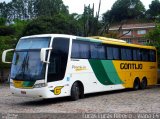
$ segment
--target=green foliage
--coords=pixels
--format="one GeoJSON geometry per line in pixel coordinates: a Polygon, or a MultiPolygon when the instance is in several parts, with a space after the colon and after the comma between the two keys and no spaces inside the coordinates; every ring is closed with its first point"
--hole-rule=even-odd
{"type": "Polygon", "coordinates": [[[0,3],[0,18],[7,18],[6,11],[7,13],[6,8],[6,3],[4,2],[2,3],[0,3]]]}
{"type": "Polygon", "coordinates": [[[11,26],[0,26],[0,36],[3,36],[14,35],[15,31],[15,29],[11,26]]]}
{"type": "Polygon", "coordinates": [[[107,22],[109,23],[112,22],[113,17],[112,19],[112,17],[111,10],[108,10],[105,14],[104,12],[102,19],[104,23],[107,22]]]}
{"type": "Polygon", "coordinates": [[[67,7],[64,5],[62,0],[13,0],[7,4],[5,2],[1,3],[0,4],[0,17],[2,17],[7,18],[8,22],[12,23],[11,22],[16,19],[25,20],[37,18],[43,16],[52,16],[60,13],[63,14],[69,14],[68,7],[67,7]]]}
{"type": "Polygon", "coordinates": [[[84,11],[82,15],[78,17],[80,18],[78,20],[80,25],[84,27],[81,27],[83,32],[83,36],[89,36],[98,35],[98,32],[100,28],[100,24],[101,25],[99,21],[98,20],[98,15],[95,16],[94,13],[94,4],[92,8],[91,9],[90,5],[84,7],[84,11]]]}
{"type": "Polygon", "coordinates": [[[61,13],[65,14],[69,14],[67,7],[64,5],[62,0],[36,0],[34,4],[35,6],[34,5],[36,15],[39,16],[50,16],[50,17],[57,14],[61,13]]]}
{"type": "Polygon", "coordinates": [[[151,4],[150,3],[149,8],[146,13],[147,17],[151,19],[157,19],[155,18],[160,17],[160,1],[158,0],[153,0],[151,4]]]}
{"type": "Polygon", "coordinates": [[[156,47],[157,49],[158,59],[160,62],[160,23],[158,24],[157,24],[155,29],[150,31],[149,32],[146,36],[146,38],[150,39],[152,41],[147,45],[151,45],[156,47]]]}
{"type": "MultiPolygon", "coordinates": [[[[15,36],[0,36],[0,45],[1,43],[0,48],[0,56],[2,56],[2,52],[5,50],[13,48],[15,48],[16,41],[18,41],[13,37],[15,36]]],[[[2,63],[1,59],[0,61],[0,68],[6,68],[11,66],[3,63],[2,63]]],[[[12,58],[12,54],[8,55],[8,59],[10,62],[12,58]]]]}
{"type": "Polygon", "coordinates": [[[0,26],[4,26],[6,23],[6,18],[0,18],[0,26]]]}
{"type": "Polygon", "coordinates": [[[15,32],[14,37],[18,38],[22,37],[22,32],[23,34],[24,29],[28,23],[30,21],[25,20],[21,20],[18,19],[14,20],[14,24],[10,25],[15,29],[15,32]]]}
{"type": "Polygon", "coordinates": [[[26,35],[41,34],[57,33],[66,34],[77,34],[79,33],[79,29],[80,29],[78,25],[77,26],[77,21],[72,18],[73,17],[62,15],[64,14],[59,14],[52,17],[42,17],[35,19],[28,23],[28,24],[25,29],[23,33],[23,35],[26,35]]]}
{"type": "Polygon", "coordinates": [[[144,6],[140,0],[117,0],[113,5],[111,11],[111,15],[113,19],[114,17],[114,21],[118,21],[117,22],[128,19],[136,19],[143,15],[145,11],[145,10],[144,6]]]}
{"type": "Polygon", "coordinates": [[[145,13],[145,9],[144,6],[140,0],[117,0],[113,5],[111,9],[112,10],[109,10],[105,13],[103,14],[102,19],[103,27],[101,33],[102,34],[104,34],[104,31],[107,35],[109,33],[109,29],[112,24],[118,24],[122,26],[124,24],[128,21],[133,20],[140,20],[146,18],[144,17],[145,13]]]}

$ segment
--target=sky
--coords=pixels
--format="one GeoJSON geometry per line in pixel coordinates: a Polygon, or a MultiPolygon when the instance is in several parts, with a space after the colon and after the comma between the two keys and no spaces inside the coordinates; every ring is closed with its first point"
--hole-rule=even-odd
{"type": "MultiPolygon", "coordinates": [[[[98,11],[99,1],[100,0],[63,0],[64,4],[68,6],[69,8],[69,12],[71,13],[75,13],[82,14],[84,9],[84,4],[89,5],[90,3],[92,7],[93,3],[94,3],[95,7],[95,12],[98,11]]],[[[102,14],[106,12],[106,11],[111,9],[112,5],[114,4],[116,0],[101,0],[102,4],[101,2],[101,7],[100,14],[102,14]]],[[[154,0],[141,0],[141,1],[144,5],[147,10],[149,8],[149,4],[150,4],[152,3],[150,2],[154,0]]],[[[12,0],[0,0],[0,2],[6,1],[7,2],[8,2],[12,0]]]]}

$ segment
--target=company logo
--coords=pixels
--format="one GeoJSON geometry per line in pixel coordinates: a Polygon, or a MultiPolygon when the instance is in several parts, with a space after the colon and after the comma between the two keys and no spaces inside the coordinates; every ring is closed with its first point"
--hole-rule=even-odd
{"type": "Polygon", "coordinates": [[[73,65],[72,68],[73,69],[76,71],[80,71],[87,70],[86,66],[77,66],[73,65]]]}
{"type": "Polygon", "coordinates": [[[142,64],[130,63],[121,63],[120,65],[120,69],[142,69],[143,67],[143,65],[142,64]]]}
{"type": "Polygon", "coordinates": [[[54,93],[55,95],[59,95],[61,93],[61,89],[65,86],[58,86],[54,88],[54,93]]]}

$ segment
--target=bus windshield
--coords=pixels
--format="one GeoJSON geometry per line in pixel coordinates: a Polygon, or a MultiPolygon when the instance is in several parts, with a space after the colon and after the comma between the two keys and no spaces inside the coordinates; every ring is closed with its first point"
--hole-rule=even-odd
{"type": "Polygon", "coordinates": [[[50,40],[52,38],[47,37],[49,38],[33,38],[21,39],[17,45],[13,58],[11,72],[11,78],[14,80],[21,80],[25,81],[32,80],[40,80],[45,78],[45,65],[44,63],[40,61],[40,49],[43,48],[47,48],[49,46],[50,40]]]}

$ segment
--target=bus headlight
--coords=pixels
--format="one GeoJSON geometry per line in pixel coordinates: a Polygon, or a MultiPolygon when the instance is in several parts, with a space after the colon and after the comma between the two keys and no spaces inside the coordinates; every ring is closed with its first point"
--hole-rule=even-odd
{"type": "Polygon", "coordinates": [[[35,83],[34,88],[36,88],[46,87],[48,85],[45,83],[38,83],[40,84],[36,84],[35,83]]]}

